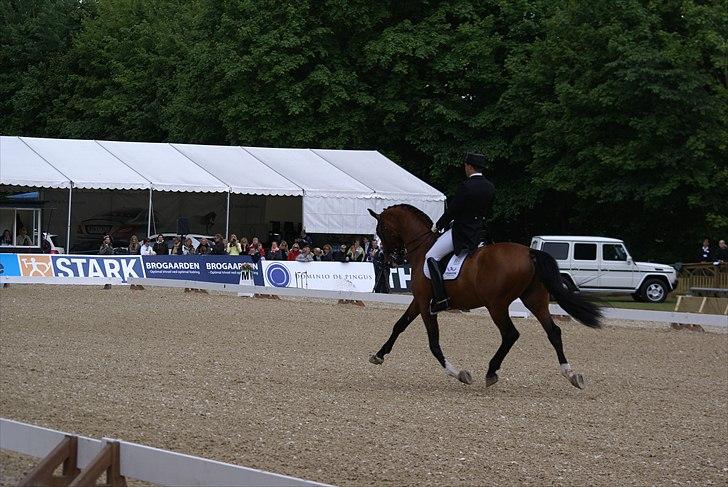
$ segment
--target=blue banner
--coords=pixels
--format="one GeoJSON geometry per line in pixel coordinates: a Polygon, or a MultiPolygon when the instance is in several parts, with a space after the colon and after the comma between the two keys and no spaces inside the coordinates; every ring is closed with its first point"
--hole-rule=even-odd
{"type": "Polygon", "coordinates": [[[142,260],[145,274],[147,278],[190,280],[229,284],[241,284],[241,277],[252,279],[255,285],[263,285],[263,280],[257,264],[253,263],[252,258],[246,255],[237,256],[217,255],[184,255],[182,256],[143,256],[142,260]]]}
{"type": "Polygon", "coordinates": [[[0,276],[20,276],[20,268],[18,262],[18,258],[16,254],[0,254],[0,276]]]}

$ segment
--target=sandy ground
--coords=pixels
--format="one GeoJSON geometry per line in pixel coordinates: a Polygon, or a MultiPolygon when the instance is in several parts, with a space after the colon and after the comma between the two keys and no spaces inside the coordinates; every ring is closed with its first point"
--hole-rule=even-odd
{"type": "MultiPolygon", "coordinates": [[[[588,382],[586,390],[577,390],[559,375],[555,355],[537,321],[515,320],[522,336],[504,363],[499,384],[486,389],[483,379],[486,365],[500,340],[496,329],[484,315],[447,313],[441,317],[441,343],[450,362],[470,370],[477,381],[470,387],[446,376],[429,352],[421,319],[414,322],[382,366],[369,365],[368,358],[384,342],[401,310],[285,300],[277,301],[156,289],[133,291],[119,287],[105,292],[97,287],[15,286],[0,290],[0,416],[93,437],[107,436],[337,485],[588,485],[706,484],[728,485],[728,335],[609,325],[596,331],[573,322],[562,323],[567,357],[588,382]]],[[[34,464],[27,458],[4,452],[0,455],[0,484],[15,484],[34,464]]]]}

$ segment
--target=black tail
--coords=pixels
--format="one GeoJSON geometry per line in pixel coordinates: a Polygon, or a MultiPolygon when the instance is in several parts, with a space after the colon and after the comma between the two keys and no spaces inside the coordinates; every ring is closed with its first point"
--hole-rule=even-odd
{"type": "Polygon", "coordinates": [[[557,262],[552,256],[545,252],[538,250],[530,249],[530,253],[535,265],[535,270],[536,274],[559,305],[571,316],[588,327],[597,328],[601,327],[602,312],[598,306],[577,294],[563,285],[557,262]]]}

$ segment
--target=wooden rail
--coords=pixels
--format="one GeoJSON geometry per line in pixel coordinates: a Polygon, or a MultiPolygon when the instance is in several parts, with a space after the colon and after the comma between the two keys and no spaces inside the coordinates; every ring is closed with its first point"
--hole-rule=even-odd
{"type": "Polygon", "coordinates": [[[728,263],[723,263],[719,265],[715,265],[711,263],[690,263],[684,264],[678,275],[678,285],[676,289],[677,294],[688,294],[691,287],[716,288],[728,288],[728,263]]]}

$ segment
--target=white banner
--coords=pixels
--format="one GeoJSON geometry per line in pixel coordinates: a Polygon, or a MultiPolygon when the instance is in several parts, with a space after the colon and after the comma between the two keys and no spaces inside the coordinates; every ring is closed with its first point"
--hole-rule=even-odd
{"type": "Polygon", "coordinates": [[[375,282],[374,268],[371,263],[312,262],[308,263],[289,261],[262,261],[262,267],[265,286],[352,292],[372,292],[375,282]]]}

